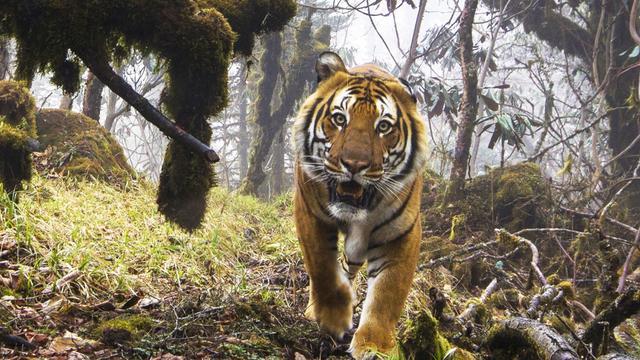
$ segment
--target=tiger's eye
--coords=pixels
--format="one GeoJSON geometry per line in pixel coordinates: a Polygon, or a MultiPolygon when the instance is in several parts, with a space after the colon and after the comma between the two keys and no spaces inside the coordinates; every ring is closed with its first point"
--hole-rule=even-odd
{"type": "Polygon", "coordinates": [[[346,123],[346,118],[343,114],[337,113],[333,115],[333,121],[336,126],[343,127],[346,123]]]}
{"type": "Polygon", "coordinates": [[[392,126],[392,125],[389,121],[385,120],[383,120],[379,122],[377,126],[377,131],[382,134],[386,134],[387,133],[391,130],[392,126]]]}

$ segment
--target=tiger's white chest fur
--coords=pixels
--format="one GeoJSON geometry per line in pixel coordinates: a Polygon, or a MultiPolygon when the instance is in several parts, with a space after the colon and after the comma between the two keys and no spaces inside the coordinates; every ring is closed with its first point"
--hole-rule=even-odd
{"type": "MultiPolygon", "coordinates": [[[[355,221],[348,223],[344,232],[344,251],[345,255],[350,262],[358,263],[362,264],[366,261],[370,247],[386,242],[395,234],[395,229],[381,229],[384,231],[373,231],[379,223],[385,219],[389,218],[398,208],[402,204],[394,204],[382,203],[374,209],[366,213],[368,214],[359,221],[355,221]]],[[[383,228],[388,228],[388,225],[383,228]]]]}

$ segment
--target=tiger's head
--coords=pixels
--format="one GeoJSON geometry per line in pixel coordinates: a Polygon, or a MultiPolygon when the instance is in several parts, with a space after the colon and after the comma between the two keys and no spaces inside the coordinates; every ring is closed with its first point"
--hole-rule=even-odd
{"type": "Polygon", "coordinates": [[[294,146],[299,162],[306,174],[312,180],[326,183],[329,191],[329,209],[334,217],[343,220],[354,220],[361,219],[376,206],[380,199],[397,197],[422,169],[426,158],[426,141],[424,124],[417,110],[415,97],[406,83],[374,65],[367,65],[347,70],[341,58],[333,52],[323,52],[315,63],[318,77],[318,87],[302,106],[294,127],[294,146]]]}

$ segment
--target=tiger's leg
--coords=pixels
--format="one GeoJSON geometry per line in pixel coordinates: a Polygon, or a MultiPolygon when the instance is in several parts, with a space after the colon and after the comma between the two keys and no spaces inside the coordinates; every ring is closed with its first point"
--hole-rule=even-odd
{"type": "Polygon", "coordinates": [[[336,227],[323,222],[311,213],[301,196],[296,196],[295,207],[295,216],[297,233],[303,252],[305,267],[310,277],[310,293],[309,302],[305,314],[309,318],[318,322],[321,327],[335,337],[341,339],[345,332],[351,328],[353,311],[352,306],[353,297],[350,282],[338,261],[337,240],[338,231],[336,227]]]}
{"type": "Polygon", "coordinates": [[[408,233],[393,241],[378,247],[370,248],[367,255],[368,259],[367,271],[368,275],[368,286],[359,326],[351,343],[350,351],[355,359],[361,359],[367,356],[372,351],[387,353],[395,346],[395,328],[400,317],[411,286],[419,254],[419,246],[421,235],[420,219],[418,218],[408,233]]]}

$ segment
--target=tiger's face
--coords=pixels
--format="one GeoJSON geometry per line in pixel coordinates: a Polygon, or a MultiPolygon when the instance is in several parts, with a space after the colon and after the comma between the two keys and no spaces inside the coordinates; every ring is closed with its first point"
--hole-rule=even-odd
{"type": "Polygon", "coordinates": [[[373,65],[347,70],[337,54],[328,52],[321,55],[316,65],[319,83],[317,90],[307,100],[303,106],[295,127],[295,147],[301,164],[305,172],[310,178],[327,184],[329,196],[328,209],[334,217],[343,220],[361,220],[380,203],[382,199],[391,198],[402,192],[406,184],[424,164],[424,125],[417,112],[415,100],[407,86],[383,70],[373,65]]]}

